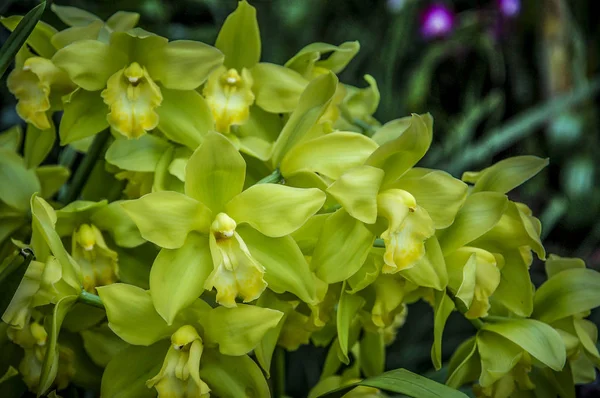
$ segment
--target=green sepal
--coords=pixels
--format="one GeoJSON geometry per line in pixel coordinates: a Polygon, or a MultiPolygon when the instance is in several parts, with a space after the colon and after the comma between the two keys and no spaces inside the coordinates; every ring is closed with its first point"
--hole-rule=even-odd
{"type": "Polygon", "coordinates": [[[255,96],[255,103],[264,110],[271,113],[291,113],[297,106],[301,95],[309,82],[301,75],[295,71],[276,64],[268,63],[257,63],[251,70],[252,78],[254,82],[252,89],[255,96]]]}
{"type": "Polygon", "coordinates": [[[71,174],[69,169],[63,166],[53,165],[44,165],[36,168],[35,171],[40,183],[40,196],[45,199],[49,199],[57,193],[60,189],[68,180],[71,174]]]}
{"type": "Polygon", "coordinates": [[[127,214],[121,205],[122,201],[115,201],[95,211],[91,216],[90,221],[100,229],[104,231],[108,231],[116,244],[122,247],[129,248],[136,247],[143,244],[145,241],[142,237],[136,225],[127,214]]]}
{"type": "Polygon", "coordinates": [[[60,142],[63,146],[94,135],[107,128],[108,124],[107,117],[108,109],[98,92],[92,92],[81,89],[77,89],[71,94],[63,98],[64,106],[64,111],[59,128],[60,142]]]}
{"type": "Polygon", "coordinates": [[[169,146],[168,142],[162,139],[152,135],[146,134],[137,139],[116,139],[108,148],[105,155],[105,161],[124,170],[143,172],[154,172],[161,157],[169,146]]]}
{"type": "Polygon", "coordinates": [[[345,284],[344,282],[337,309],[337,316],[336,321],[338,338],[341,351],[340,354],[342,355],[344,364],[349,362],[348,353],[351,347],[350,344],[350,337],[352,324],[358,311],[365,305],[365,300],[360,295],[350,294],[345,291],[345,284]]]}
{"type": "Polygon", "coordinates": [[[238,3],[236,10],[227,17],[218,35],[215,45],[225,56],[224,63],[227,68],[234,68],[240,71],[244,68],[251,68],[259,62],[261,54],[261,44],[259,27],[256,17],[256,9],[245,0],[243,0],[238,3]]]}
{"type": "Polygon", "coordinates": [[[37,396],[39,397],[45,394],[51,387],[56,377],[58,370],[59,362],[58,351],[58,335],[64,319],[69,310],[77,300],[77,296],[72,295],[61,298],[55,305],[49,326],[49,329],[46,353],[42,366],[39,384],[37,391],[37,396]]]}
{"type": "Polygon", "coordinates": [[[311,265],[319,278],[328,283],[344,281],[358,271],[365,261],[373,243],[375,236],[365,227],[363,223],[350,216],[344,209],[340,209],[330,216],[325,223],[320,237],[314,250],[311,265]]]}
{"type": "Polygon", "coordinates": [[[445,291],[434,291],[434,297],[435,301],[434,310],[434,342],[431,349],[431,358],[436,370],[440,370],[442,366],[442,338],[446,322],[455,307],[454,303],[451,298],[447,295],[445,291]]]}
{"type": "Polygon", "coordinates": [[[40,191],[41,187],[37,177],[35,171],[26,167],[24,160],[15,153],[8,150],[0,150],[0,174],[2,182],[0,185],[0,200],[10,206],[23,212],[28,210],[31,196],[35,193],[40,191]]]}
{"type": "Polygon", "coordinates": [[[162,249],[154,261],[150,274],[150,291],[154,305],[157,311],[170,326],[180,311],[193,303],[204,291],[204,283],[213,269],[213,263],[209,247],[209,241],[207,236],[193,232],[187,235],[184,245],[177,249],[162,249]]]}
{"type": "Polygon", "coordinates": [[[121,351],[111,359],[103,373],[102,379],[101,396],[109,398],[146,398],[156,397],[156,391],[147,387],[145,382],[155,376],[160,371],[162,364],[162,360],[165,356],[170,345],[168,341],[164,340],[147,347],[131,346],[121,351]]]}
{"type": "Polygon", "coordinates": [[[519,186],[537,174],[548,165],[549,160],[540,158],[533,156],[519,156],[502,160],[495,164],[479,172],[465,172],[462,177],[463,181],[475,184],[473,188],[472,192],[489,191],[498,192],[504,194],[519,186]]]}
{"type": "MultiPolygon", "coordinates": [[[[31,33],[27,38],[26,43],[38,54],[42,57],[48,59],[52,57],[56,51],[56,48],[52,45],[51,40],[52,36],[58,31],[48,24],[42,21],[36,22],[36,24],[31,33]]],[[[0,23],[10,31],[14,31],[23,18],[22,16],[11,16],[9,17],[0,17],[0,23]]]]}
{"type": "Polygon", "coordinates": [[[51,128],[45,130],[41,130],[31,124],[28,124],[25,137],[24,160],[28,168],[34,168],[40,165],[45,159],[52,149],[56,140],[56,131],[53,123],[51,123],[51,128]]]}
{"type": "Polygon", "coordinates": [[[263,338],[267,331],[277,326],[284,314],[280,311],[251,305],[239,304],[233,308],[228,308],[220,306],[209,311],[206,319],[202,321],[205,334],[204,336],[205,344],[210,345],[218,345],[220,354],[231,356],[240,356],[248,353],[256,347],[263,338]]]}
{"type": "Polygon", "coordinates": [[[465,341],[457,348],[452,356],[448,365],[448,375],[446,381],[446,385],[456,389],[469,382],[477,380],[481,372],[481,364],[477,350],[476,340],[475,336],[465,341]]]}
{"type": "Polygon", "coordinates": [[[359,51],[360,45],[357,40],[352,42],[345,42],[338,46],[319,42],[309,44],[303,48],[289,60],[285,63],[285,67],[292,69],[307,77],[312,77],[315,73],[315,67],[327,69],[336,74],[341,72],[359,51]],[[325,59],[320,59],[326,54],[330,55],[325,59]]]}
{"type": "Polygon", "coordinates": [[[277,167],[287,152],[293,147],[306,139],[306,136],[310,129],[315,126],[320,118],[325,112],[331,101],[336,90],[338,81],[337,77],[332,73],[328,73],[315,79],[306,87],[301,96],[298,105],[291,115],[281,132],[274,145],[271,160],[271,164],[273,168],[277,167]]]}
{"type": "Polygon", "coordinates": [[[360,342],[360,366],[362,371],[366,377],[371,377],[376,376],[384,372],[385,368],[385,346],[383,333],[379,332],[380,331],[373,332],[365,330],[362,338],[360,342]]]}

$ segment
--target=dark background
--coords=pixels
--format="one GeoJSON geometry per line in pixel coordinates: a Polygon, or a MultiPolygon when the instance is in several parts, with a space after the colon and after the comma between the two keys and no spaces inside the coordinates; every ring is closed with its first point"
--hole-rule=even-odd
{"type": "MultiPolygon", "coordinates": [[[[549,0],[523,1],[519,14],[509,17],[502,14],[496,0],[466,0],[440,1],[454,12],[456,25],[447,37],[425,40],[420,33],[420,14],[433,2],[414,0],[249,0],[257,9],[263,47],[262,60],[282,64],[304,46],[315,41],[337,44],[351,40],[360,41],[361,51],[340,76],[341,81],[361,87],[367,86],[362,76],[369,74],[376,78],[382,96],[376,116],[382,123],[415,112],[431,112],[434,117],[434,144],[421,165],[444,169],[458,177],[466,170],[477,170],[508,156],[530,154],[550,158],[550,166],[524,186],[512,192],[511,199],[527,203],[542,221],[544,244],[548,253],[583,257],[589,267],[600,268],[600,187],[597,183],[599,167],[598,105],[600,48],[600,26],[597,12],[592,11],[593,0],[549,0]]],[[[56,3],[83,8],[105,19],[119,9],[141,13],[140,27],[172,39],[193,39],[213,44],[223,20],[236,6],[236,0],[129,0],[120,1],[64,0],[56,3]]],[[[388,368],[404,367],[443,380],[443,372],[432,373],[429,355],[432,339],[432,310],[427,304],[417,304],[409,308],[409,318],[388,353],[388,368]]],[[[324,350],[308,347],[288,355],[288,394],[302,397],[308,385],[316,382],[325,356],[324,350]]],[[[454,313],[444,335],[444,350],[446,359],[461,341],[473,333],[472,327],[454,313]]],[[[3,80],[0,86],[0,131],[21,122],[14,110],[15,101],[3,80]]],[[[24,14],[37,4],[33,0],[0,0],[0,16],[24,14]]],[[[532,267],[532,278],[537,285],[544,280],[543,264],[536,262],[532,267]]],[[[42,19],[60,29],[66,27],[50,11],[42,19]]],[[[600,396],[591,385],[580,396],[600,396]]],[[[0,27],[0,43],[9,33],[0,27]]],[[[593,313],[592,318],[599,324],[600,313],[593,313]]]]}

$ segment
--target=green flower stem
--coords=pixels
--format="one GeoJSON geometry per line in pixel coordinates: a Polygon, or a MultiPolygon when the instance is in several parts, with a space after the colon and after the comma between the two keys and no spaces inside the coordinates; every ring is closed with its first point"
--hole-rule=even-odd
{"type": "MultiPolygon", "coordinates": [[[[456,309],[464,315],[468,310],[461,301],[457,299],[455,295],[447,287],[446,293],[453,301],[455,305],[456,309]]],[[[482,320],[478,318],[474,319],[468,319],[475,328],[480,329],[484,324],[482,320]]],[[[373,246],[380,248],[385,248],[385,244],[383,239],[377,238],[374,242],[373,246]]]]}
{"type": "Polygon", "coordinates": [[[110,136],[109,130],[106,130],[96,135],[86,155],[77,169],[69,186],[64,195],[59,199],[62,203],[66,204],[70,203],[78,198],[92,170],[103,150],[110,136]]]}
{"type": "Polygon", "coordinates": [[[105,308],[99,296],[90,293],[84,290],[82,290],[78,298],[78,301],[83,303],[94,307],[103,309],[105,308]]]}
{"type": "Polygon", "coordinates": [[[272,173],[258,181],[256,184],[275,183],[275,184],[281,182],[283,178],[281,174],[279,169],[277,167],[272,173]]]}
{"type": "Polygon", "coordinates": [[[274,354],[274,375],[273,379],[274,387],[273,385],[274,395],[275,398],[281,398],[285,397],[285,352],[282,347],[276,346],[274,354]]]}

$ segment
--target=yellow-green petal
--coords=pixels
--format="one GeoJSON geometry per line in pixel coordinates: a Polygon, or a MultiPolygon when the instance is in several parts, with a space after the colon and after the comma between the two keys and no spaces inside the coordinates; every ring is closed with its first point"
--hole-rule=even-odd
{"type": "Polygon", "coordinates": [[[96,21],[100,21],[100,18],[93,14],[89,12],[79,8],[70,6],[60,6],[55,4],[51,4],[51,9],[58,17],[64,23],[69,26],[85,26],[96,21]]]}
{"type": "Polygon", "coordinates": [[[503,253],[504,264],[501,269],[501,281],[491,299],[493,307],[506,309],[518,316],[523,317],[529,317],[533,310],[534,289],[529,272],[529,264],[525,262],[523,256],[519,250],[511,250],[503,253]]]}
{"type": "Polygon", "coordinates": [[[254,81],[253,90],[256,97],[256,104],[266,111],[273,113],[289,113],[293,111],[298,104],[301,95],[309,81],[297,72],[291,69],[278,65],[270,63],[258,63],[251,70],[252,77],[254,81]]]}
{"type": "Polygon", "coordinates": [[[290,234],[299,228],[313,215],[320,209],[325,201],[325,193],[315,188],[304,189],[300,188],[295,188],[277,184],[259,184],[251,187],[236,196],[225,205],[225,212],[239,224],[247,223],[262,233],[270,237],[280,237],[290,234]]]}
{"type": "Polygon", "coordinates": [[[552,327],[542,322],[531,319],[515,319],[505,321],[485,324],[482,330],[493,332],[498,334],[518,345],[532,356],[547,366],[556,371],[562,370],[566,360],[566,353],[564,343],[559,333],[552,327]]]}
{"type": "Polygon", "coordinates": [[[56,139],[56,131],[53,123],[51,123],[51,127],[45,130],[41,130],[31,124],[28,124],[25,140],[24,157],[25,162],[28,168],[35,168],[41,164],[52,149],[56,139]]]}
{"type": "Polygon", "coordinates": [[[533,156],[519,156],[502,160],[495,164],[479,172],[468,172],[464,173],[462,179],[467,182],[474,183],[473,192],[490,191],[502,193],[506,193],[517,187],[536,175],[549,164],[549,160],[533,156]]]}
{"type": "Polygon", "coordinates": [[[367,229],[363,223],[352,217],[345,210],[341,209],[330,216],[325,223],[313,254],[311,265],[319,278],[328,283],[332,283],[344,281],[360,269],[365,261],[373,243],[375,236],[367,229]]]}
{"type": "Polygon", "coordinates": [[[435,291],[434,294],[435,301],[434,310],[434,342],[431,349],[431,358],[436,370],[440,370],[442,366],[442,350],[443,332],[448,318],[454,309],[455,306],[451,298],[447,295],[445,291],[435,291]]]}
{"type": "Polygon", "coordinates": [[[61,69],[65,70],[73,82],[87,91],[96,91],[105,88],[107,82],[110,76],[126,65],[127,61],[127,55],[115,48],[105,43],[95,40],[82,40],[73,43],[59,50],[52,58],[52,62],[61,69]]]}
{"type": "MultiPolygon", "coordinates": [[[[36,53],[45,58],[51,58],[56,51],[55,47],[51,44],[51,37],[58,31],[50,25],[42,21],[38,21],[33,30],[27,39],[26,43],[32,47],[36,53]]],[[[0,23],[12,32],[17,26],[23,18],[22,16],[12,16],[10,17],[0,17],[0,23]]]]}
{"type": "Polygon", "coordinates": [[[147,66],[153,78],[160,81],[165,88],[176,90],[194,90],[206,81],[211,72],[222,64],[224,56],[218,49],[204,43],[188,40],[176,40],[163,47],[161,52],[154,55],[155,59],[147,66]]]}
{"type": "Polygon", "coordinates": [[[483,387],[488,387],[510,372],[518,363],[521,359],[523,355],[523,351],[521,347],[500,335],[486,331],[479,331],[476,337],[477,347],[481,363],[481,374],[479,378],[479,384],[483,387]]]}
{"type": "Polygon", "coordinates": [[[117,11],[107,19],[106,23],[107,27],[108,27],[114,31],[126,31],[134,28],[137,24],[139,22],[140,14],[133,12],[121,11],[117,11]]]}
{"type": "Polygon", "coordinates": [[[264,278],[268,285],[269,289],[277,293],[291,292],[306,303],[311,304],[317,301],[315,281],[307,262],[295,241],[289,236],[278,238],[270,238],[247,226],[243,226],[236,229],[248,247],[250,253],[265,269],[264,278]]]}
{"type": "Polygon", "coordinates": [[[187,195],[201,202],[216,214],[223,210],[227,203],[242,191],[244,183],[246,167],[245,161],[230,141],[219,133],[209,133],[200,147],[194,151],[186,166],[186,176],[185,191],[187,195]]]}
{"type": "Polygon", "coordinates": [[[208,276],[212,272],[213,264],[209,247],[209,241],[207,236],[192,232],[187,237],[183,246],[177,249],[162,249],[154,261],[150,274],[150,291],[154,305],[157,311],[170,326],[179,312],[193,303],[204,291],[204,284],[208,276]]]}
{"type": "Polygon", "coordinates": [[[161,157],[169,146],[168,142],[158,137],[151,135],[145,135],[135,140],[123,139],[116,139],[108,148],[105,155],[105,161],[124,170],[143,172],[154,172],[161,157]]]}
{"type": "Polygon", "coordinates": [[[367,159],[366,164],[375,167],[379,167],[385,171],[384,186],[394,182],[418,162],[425,154],[429,148],[432,140],[432,136],[433,122],[432,117],[428,114],[421,116],[414,113],[411,118],[411,123],[409,127],[405,129],[399,137],[382,145],[367,159]]]}
{"type": "Polygon", "coordinates": [[[121,283],[117,283],[96,288],[105,308],[111,330],[127,343],[135,345],[150,345],[169,336],[177,329],[177,325],[169,326],[156,311],[152,303],[150,292],[135,286],[121,283]]]}
{"type": "Polygon", "coordinates": [[[64,97],[64,112],[60,122],[59,131],[61,145],[66,145],[93,135],[107,128],[108,124],[107,117],[108,109],[99,92],[92,92],[81,89],[76,89],[71,95],[64,97]]]}
{"type": "Polygon", "coordinates": [[[206,345],[213,344],[219,346],[219,352],[224,355],[235,356],[245,355],[257,346],[267,331],[275,327],[279,322],[283,315],[281,311],[274,310],[251,305],[240,304],[234,308],[218,307],[213,309],[207,314],[207,318],[202,322],[205,334],[204,337],[206,345]]]}
{"type": "Polygon", "coordinates": [[[337,179],[346,171],[352,168],[363,164],[366,159],[379,147],[374,141],[361,134],[349,132],[333,132],[317,138],[307,141],[295,146],[286,154],[281,163],[280,169],[283,176],[288,177],[301,172],[315,172],[333,179],[337,179]]]}
{"type": "Polygon", "coordinates": [[[385,173],[381,169],[365,165],[353,168],[345,173],[331,185],[328,187],[327,192],[334,197],[351,216],[367,224],[374,224],[377,218],[377,195],[385,173]]]}
{"type": "Polygon", "coordinates": [[[561,257],[551,253],[545,263],[545,268],[548,279],[553,277],[561,272],[569,269],[586,268],[585,263],[582,259],[578,258],[571,258],[561,257]]]}
{"type": "Polygon", "coordinates": [[[39,192],[41,187],[34,170],[27,168],[22,158],[12,151],[6,150],[0,150],[0,180],[3,182],[0,185],[0,201],[1,201],[16,209],[26,211],[31,197],[35,192],[39,192]]]}
{"type": "Polygon", "coordinates": [[[100,208],[91,215],[90,221],[101,230],[109,232],[117,245],[127,248],[136,247],[145,243],[137,227],[121,205],[122,201],[116,201],[100,208]]]}
{"type": "Polygon", "coordinates": [[[169,191],[162,191],[148,194],[136,200],[122,202],[122,206],[138,227],[143,238],[154,243],[163,248],[175,249],[183,245],[189,232],[194,230],[208,232],[212,220],[210,211],[202,204],[195,200],[180,193],[169,191]]]}
{"type": "Polygon", "coordinates": [[[448,367],[448,376],[445,384],[453,388],[457,389],[465,383],[477,380],[481,372],[481,365],[479,360],[479,356],[477,352],[476,338],[472,337],[461,344],[455,351],[450,360],[448,367]]]}
{"type": "Polygon", "coordinates": [[[392,187],[404,190],[409,192],[415,197],[417,204],[425,209],[433,221],[436,229],[446,228],[452,224],[458,211],[464,203],[467,196],[467,185],[443,171],[437,170],[417,168],[413,168],[401,177],[392,187]]]}
{"type": "Polygon", "coordinates": [[[259,28],[256,16],[256,9],[245,0],[243,0],[238,3],[236,10],[228,16],[223,25],[216,40],[215,46],[222,51],[225,56],[224,62],[226,67],[240,70],[243,68],[251,68],[259,62],[261,54],[261,44],[259,28]]]}
{"type": "Polygon", "coordinates": [[[411,125],[412,121],[412,116],[407,116],[402,118],[396,119],[389,122],[378,128],[374,134],[371,138],[378,144],[383,145],[388,142],[396,139],[402,135],[411,125]]]}
{"type": "Polygon", "coordinates": [[[338,337],[342,355],[345,363],[349,362],[348,353],[351,348],[350,343],[351,338],[350,336],[352,323],[356,319],[356,315],[360,309],[364,306],[365,300],[359,295],[347,293],[343,287],[338,306],[336,322],[338,337]]]}
{"type": "Polygon", "coordinates": [[[320,118],[326,111],[336,91],[338,80],[336,76],[332,73],[328,73],[315,79],[306,87],[301,96],[298,105],[291,115],[281,132],[274,145],[271,163],[273,167],[277,167],[287,152],[293,147],[306,139],[306,135],[317,123],[320,118]]]}
{"type": "Polygon", "coordinates": [[[502,194],[494,192],[481,192],[469,196],[462,207],[458,212],[452,225],[440,233],[439,240],[444,253],[448,254],[462,246],[471,242],[486,233],[496,225],[502,216],[508,204],[508,200],[506,196],[502,194]]]}
{"type": "Polygon", "coordinates": [[[304,47],[289,60],[286,62],[285,67],[295,70],[310,79],[323,70],[329,70],[336,74],[342,71],[358,52],[360,48],[359,41],[343,42],[340,46],[319,42],[310,44],[304,47]],[[324,54],[329,54],[328,58],[321,60],[324,54]]]}

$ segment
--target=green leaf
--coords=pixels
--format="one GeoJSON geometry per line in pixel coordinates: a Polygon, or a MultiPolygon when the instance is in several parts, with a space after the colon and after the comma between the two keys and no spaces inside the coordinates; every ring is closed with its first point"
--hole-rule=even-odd
{"type": "Polygon", "coordinates": [[[195,150],[202,142],[203,138],[209,131],[214,130],[214,121],[210,109],[201,94],[193,90],[184,91],[162,88],[163,102],[156,110],[159,116],[159,120],[158,129],[161,131],[171,140],[184,145],[193,150],[195,150]]]}
{"type": "Polygon", "coordinates": [[[600,306],[600,296],[597,291],[600,291],[600,273],[594,270],[579,268],[575,268],[562,271],[557,277],[551,278],[541,285],[535,294],[534,301],[534,311],[532,317],[548,323],[584,312],[600,306]]]}
{"type": "Polygon", "coordinates": [[[340,343],[341,353],[344,358],[346,364],[349,362],[348,353],[351,348],[350,345],[350,330],[353,322],[359,310],[365,305],[365,301],[361,296],[349,293],[345,291],[345,285],[344,283],[338,305],[336,323],[339,345],[340,343]]]}
{"type": "Polygon", "coordinates": [[[442,366],[442,338],[446,322],[455,307],[454,303],[451,298],[447,295],[445,291],[434,291],[435,302],[434,311],[434,343],[431,349],[431,355],[432,361],[436,370],[440,370],[442,366]]]}
{"type": "Polygon", "coordinates": [[[215,46],[225,54],[225,58],[224,63],[227,68],[234,68],[240,71],[244,68],[251,68],[259,62],[261,54],[261,44],[259,28],[256,16],[256,9],[245,0],[243,0],[238,3],[236,10],[227,17],[217,37],[215,46]]]}
{"type": "Polygon", "coordinates": [[[311,128],[316,125],[321,116],[324,114],[332,99],[337,87],[338,79],[334,74],[329,73],[312,80],[301,95],[298,105],[291,115],[281,132],[274,145],[271,161],[273,168],[277,167],[287,152],[293,147],[307,138],[305,137],[311,128]]]}
{"type": "Polygon", "coordinates": [[[439,240],[444,254],[449,254],[453,251],[471,242],[484,234],[495,226],[502,216],[508,204],[508,200],[506,196],[502,194],[493,192],[481,192],[469,196],[462,207],[458,212],[452,225],[440,233],[439,240]]]}
{"type": "Polygon", "coordinates": [[[200,365],[200,377],[211,387],[211,394],[220,397],[250,397],[271,398],[269,387],[261,370],[251,358],[246,355],[235,357],[223,355],[212,349],[206,349],[203,353],[200,365]]]}
{"type": "Polygon", "coordinates": [[[413,195],[418,205],[423,207],[427,212],[433,221],[436,229],[448,228],[454,221],[456,214],[463,205],[467,197],[468,186],[444,171],[418,168],[412,168],[397,181],[391,187],[405,190],[413,195]]]}
{"type": "Polygon", "coordinates": [[[291,292],[303,301],[310,304],[315,303],[316,299],[316,293],[314,277],[307,262],[295,241],[289,236],[278,238],[270,238],[247,226],[243,226],[236,229],[246,244],[253,258],[266,268],[264,278],[271,290],[277,293],[291,292]]]}
{"type": "Polygon", "coordinates": [[[164,338],[168,337],[177,329],[178,325],[169,326],[156,311],[153,305],[150,292],[135,286],[121,283],[117,283],[96,288],[105,308],[111,330],[127,343],[135,345],[150,345],[164,338]]]}
{"type": "Polygon", "coordinates": [[[216,214],[222,211],[227,203],[242,191],[244,183],[246,168],[245,161],[229,140],[219,133],[211,133],[206,136],[204,141],[200,147],[196,149],[188,161],[186,168],[186,176],[185,191],[187,195],[201,202],[216,214]]]}
{"type": "Polygon", "coordinates": [[[109,163],[125,170],[141,172],[155,172],[157,164],[163,154],[169,146],[168,142],[162,139],[152,135],[146,134],[137,139],[116,139],[108,148],[105,155],[105,160],[109,163]]]}
{"type": "Polygon", "coordinates": [[[135,398],[156,397],[156,391],[147,387],[145,382],[160,372],[164,358],[170,345],[168,341],[161,341],[148,347],[131,346],[119,352],[108,364],[103,374],[102,379],[101,396],[109,398],[135,398]]]}
{"type": "Polygon", "coordinates": [[[167,45],[161,48],[161,53],[153,55],[153,59],[147,66],[151,76],[162,83],[166,88],[174,90],[194,90],[206,81],[211,72],[220,66],[223,62],[224,55],[217,49],[204,43],[188,40],[178,40],[167,43],[167,45]]]}
{"type": "Polygon", "coordinates": [[[0,22],[12,32],[0,49],[0,77],[2,77],[20,49],[26,42],[32,46],[36,52],[43,57],[48,58],[52,57],[54,49],[49,40],[52,35],[56,30],[43,22],[39,22],[47,4],[45,0],[26,14],[23,18],[16,16],[8,18],[1,18],[0,22]]]}
{"type": "Polygon", "coordinates": [[[107,115],[108,109],[98,92],[93,92],[77,89],[70,95],[64,98],[64,112],[59,127],[60,143],[63,146],[94,135],[108,127],[107,115]]]}
{"type": "Polygon", "coordinates": [[[255,348],[260,342],[267,331],[277,326],[283,315],[281,311],[250,305],[238,304],[237,307],[229,308],[220,306],[209,311],[206,319],[202,321],[205,334],[205,343],[218,345],[220,354],[234,356],[240,356],[246,354],[255,348]]]}
{"type": "Polygon", "coordinates": [[[306,141],[292,147],[284,157],[281,163],[280,169],[282,174],[286,178],[301,172],[315,172],[333,179],[338,179],[343,173],[352,168],[362,165],[367,159],[378,147],[374,141],[363,135],[349,132],[340,132],[336,131],[317,138],[306,141]]]}
{"type": "Polygon", "coordinates": [[[137,226],[143,238],[163,248],[174,249],[181,247],[184,243],[188,233],[194,230],[208,232],[212,218],[210,212],[203,204],[181,193],[170,191],[161,191],[148,194],[136,200],[122,202],[121,205],[137,226]]]}
{"type": "Polygon", "coordinates": [[[386,372],[378,376],[366,379],[360,382],[352,384],[319,396],[318,398],[340,398],[346,393],[358,386],[365,386],[377,388],[387,391],[406,395],[417,398],[466,398],[467,396],[461,392],[409,371],[405,369],[398,369],[386,372]]]}
{"type": "Polygon", "coordinates": [[[127,55],[119,50],[114,46],[95,40],[82,40],[73,43],[57,51],[52,58],[53,63],[58,67],[66,71],[73,82],[85,90],[90,91],[96,91],[105,88],[107,82],[109,77],[122,68],[126,66],[128,59],[127,55]]]}
{"type": "Polygon", "coordinates": [[[239,224],[247,223],[262,233],[270,237],[280,237],[290,234],[299,228],[313,215],[321,208],[326,198],[325,193],[315,188],[309,189],[295,188],[277,184],[259,184],[253,186],[233,197],[225,206],[225,212],[239,224]]]}
{"type": "Polygon", "coordinates": [[[276,64],[266,63],[258,63],[253,67],[251,71],[253,82],[252,90],[256,97],[255,103],[267,112],[276,113],[291,113],[297,106],[302,93],[309,82],[301,75],[295,71],[276,64]]]}
{"type": "Polygon", "coordinates": [[[55,4],[51,4],[51,9],[59,18],[64,23],[69,26],[85,26],[96,21],[101,21],[99,17],[89,12],[79,8],[68,6],[60,6],[55,4]]]}
{"type": "Polygon", "coordinates": [[[351,216],[367,224],[374,224],[377,218],[377,196],[382,181],[384,177],[384,173],[381,169],[365,165],[356,167],[346,172],[336,181],[328,187],[327,192],[334,197],[351,216]]]}
{"type": "Polygon", "coordinates": [[[397,138],[382,145],[370,155],[365,164],[385,170],[384,187],[394,182],[418,162],[425,154],[429,148],[432,138],[433,121],[432,117],[428,114],[421,116],[413,113],[410,126],[397,138]]]}
{"type": "Polygon", "coordinates": [[[28,124],[25,137],[24,158],[27,168],[34,168],[40,165],[45,159],[53,147],[56,139],[56,132],[52,123],[51,129],[41,130],[31,124],[28,124]]]}
{"type": "Polygon", "coordinates": [[[69,310],[77,300],[77,296],[72,295],[61,298],[55,305],[49,326],[50,328],[48,335],[46,354],[42,366],[39,384],[37,391],[38,398],[47,393],[54,382],[58,371],[59,362],[58,343],[58,337],[62,323],[66,315],[69,310]]]}
{"type": "Polygon", "coordinates": [[[26,168],[24,161],[15,152],[4,150],[0,150],[0,181],[3,181],[0,185],[0,201],[1,201],[16,209],[23,211],[28,210],[31,196],[35,193],[40,191],[41,187],[34,170],[26,168]]]}
{"type": "Polygon", "coordinates": [[[209,240],[207,236],[196,233],[190,233],[182,247],[175,249],[162,249],[155,260],[150,273],[150,289],[152,300],[157,311],[168,324],[172,324],[175,318],[180,311],[193,303],[204,291],[204,284],[208,276],[213,271],[213,263],[209,247],[209,240]]]}
{"type": "Polygon", "coordinates": [[[374,241],[375,237],[360,221],[352,217],[344,210],[340,209],[330,216],[325,223],[312,257],[311,264],[318,277],[329,284],[345,280],[359,270],[365,261],[374,241]]]}
{"type": "Polygon", "coordinates": [[[508,192],[525,182],[537,174],[548,165],[549,160],[540,158],[533,156],[519,156],[502,160],[495,164],[479,172],[465,172],[462,177],[463,181],[474,183],[473,192],[488,191],[498,192],[503,194],[508,192]]]}
{"type": "Polygon", "coordinates": [[[531,319],[516,319],[506,321],[490,323],[485,323],[482,330],[490,331],[498,334],[518,345],[538,360],[554,370],[559,371],[563,369],[566,359],[566,352],[564,343],[559,333],[552,327],[542,322],[531,319]]]}

